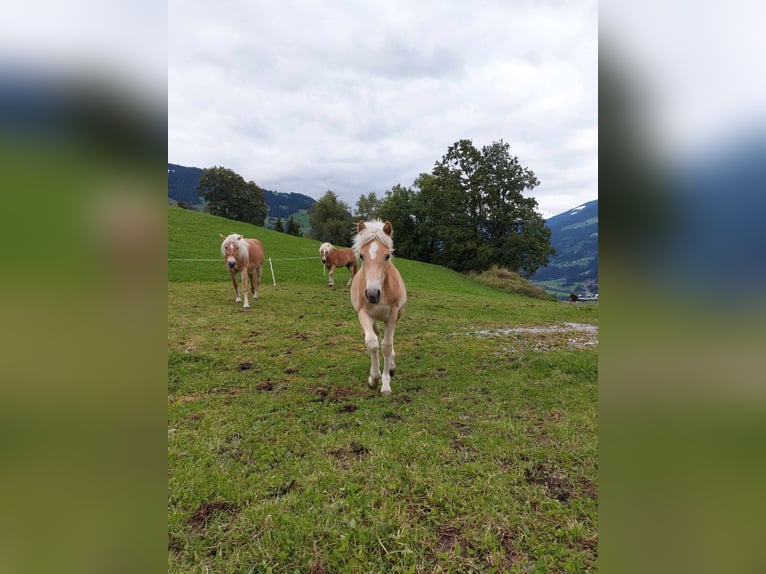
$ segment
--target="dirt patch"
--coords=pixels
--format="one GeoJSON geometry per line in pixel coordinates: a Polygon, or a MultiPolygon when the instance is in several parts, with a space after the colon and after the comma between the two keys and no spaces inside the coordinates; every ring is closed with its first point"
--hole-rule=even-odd
{"type": "Polygon", "coordinates": [[[393,422],[397,422],[402,420],[403,418],[402,416],[396,413],[392,412],[386,412],[382,414],[382,418],[389,421],[393,422]]]}
{"type": "Polygon", "coordinates": [[[539,484],[544,486],[547,494],[551,498],[555,498],[561,502],[565,502],[572,498],[577,497],[577,492],[569,483],[565,474],[561,471],[554,468],[551,464],[545,463],[537,463],[531,468],[525,469],[525,477],[528,483],[533,484],[539,484]]]}
{"type": "Polygon", "coordinates": [[[298,373],[298,368],[288,368],[284,370],[285,375],[286,374],[294,374],[298,373]]]}
{"type": "Polygon", "coordinates": [[[274,386],[274,382],[269,379],[267,379],[258,383],[255,388],[259,391],[269,391],[273,390],[274,386]]]}
{"type": "Polygon", "coordinates": [[[359,408],[357,405],[351,404],[345,404],[338,409],[338,412],[343,413],[350,413],[355,411],[359,408]]]}
{"type": "Polygon", "coordinates": [[[217,499],[213,501],[201,503],[195,512],[188,520],[188,524],[194,529],[198,530],[206,528],[211,517],[217,513],[225,513],[230,514],[237,511],[237,506],[223,499],[217,499]]]}
{"type": "Polygon", "coordinates": [[[340,460],[346,460],[351,458],[362,459],[369,453],[370,449],[363,445],[353,440],[347,447],[330,451],[331,454],[340,460]]]}
{"type": "Polygon", "coordinates": [[[505,554],[503,568],[507,568],[513,565],[520,564],[526,562],[528,557],[524,552],[519,549],[519,544],[514,533],[508,530],[500,530],[499,535],[500,542],[505,554]]]}
{"type": "Polygon", "coordinates": [[[249,362],[240,362],[237,368],[240,371],[245,371],[251,369],[253,363],[249,362]]]}
{"type": "Polygon", "coordinates": [[[544,351],[562,348],[587,349],[594,348],[598,345],[598,325],[566,322],[561,324],[527,327],[469,330],[467,334],[481,339],[493,339],[510,340],[512,345],[505,350],[512,351],[522,351],[531,350],[544,351]]]}
{"type": "Polygon", "coordinates": [[[449,552],[459,543],[459,532],[455,527],[450,526],[440,528],[437,532],[437,549],[441,552],[449,552]]]}

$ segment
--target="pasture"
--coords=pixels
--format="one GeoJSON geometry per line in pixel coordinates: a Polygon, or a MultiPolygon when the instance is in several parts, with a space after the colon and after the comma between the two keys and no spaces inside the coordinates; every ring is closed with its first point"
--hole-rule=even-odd
{"type": "Polygon", "coordinates": [[[582,325],[598,325],[598,307],[534,299],[492,290],[450,270],[394,257],[408,289],[408,302],[396,331],[397,369],[388,398],[367,386],[370,361],[345,280],[328,289],[318,252],[321,243],[190,211],[168,208],[168,572],[595,572],[597,559],[597,338],[582,325]],[[234,303],[231,282],[220,254],[220,237],[235,231],[262,240],[266,258],[259,297],[246,312],[234,303]],[[274,287],[267,258],[272,257],[277,283],[274,287]],[[214,259],[218,261],[177,261],[173,259],[214,259]]]}

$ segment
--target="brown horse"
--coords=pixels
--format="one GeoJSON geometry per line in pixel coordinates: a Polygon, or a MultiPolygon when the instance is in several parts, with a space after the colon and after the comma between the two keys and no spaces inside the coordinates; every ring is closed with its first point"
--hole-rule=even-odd
{"type": "Polygon", "coordinates": [[[357,226],[357,234],[354,239],[353,248],[359,255],[362,265],[360,272],[354,276],[351,291],[351,300],[365,335],[365,341],[371,364],[368,386],[374,389],[381,383],[381,394],[386,395],[391,394],[390,379],[395,371],[395,354],[393,346],[395,327],[405,305],[407,296],[405,285],[399,272],[391,260],[393,249],[392,235],[393,231],[391,223],[377,220],[368,222],[360,221],[357,226]],[[385,366],[381,375],[378,350],[379,346],[377,320],[385,323],[384,337],[381,344],[385,366]]]}
{"type": "Polygon", "coordinates": [[[328,287],[334,287],[334,272],[336,268],[345,267],[349,270],[350,276],[346,286],[351,286],[353,278],[357,271],[357,256],[355,251],[350,248],[336,248],[331,244],[326,242],[321,245],[319,250],[322,261],[329,272],[329,278],[328,287]]]}
{"type": "Polygon", "coordinates": [[[248,239],[238,234],[231,234],[226,237],[219,235],[223,240],[221,247],[221,254],[225,259],[233,284],[236,296],[235,303],[241,302],[236,275],[240,271],[242,282],[242,289],[244,296],[243,310],[250,307],[247,291],[247,278],[250,278],[250,288],[254,299],[258,299],[258,292],[264,259],[264,252],[261,242],[256,239],[248,239]]]}

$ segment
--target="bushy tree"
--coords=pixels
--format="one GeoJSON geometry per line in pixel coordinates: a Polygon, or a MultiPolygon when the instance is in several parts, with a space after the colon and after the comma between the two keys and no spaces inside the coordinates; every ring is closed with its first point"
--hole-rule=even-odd
{"type": "Polygon", "coordinates": [[[218,167],[204,169],[197,187],[198,194],[206,201],[206,210],[212,214],[231,219],[263,226],[268,212],[263,191],[252,181],[247,182],[238,174],[228,168],[218,167]]]}
{"type": "Polygon", "coordinates": [[[285,231],[285,224],[281,217],[277,217],[273,225],[273,229],[278,232],[284,233],[285,231]]]}
{"type": "Polygon", "coordinates": [[[367,221],[372,220],[378,217],[378,212],[381,202],[376,196],[375,192],[369,192],[367,195],[363,194],[358,198],[354,215],[354,221],[363,220],[367,221]]]}
{"type": "Polygon", "coordinates": [[[313,237],[323,242],[328,242],[338,245],[350,245],[353,231],[352,224],[352,217],[348,205],[341,201],[334,192],[329,190],[308,210],[310,224],[313,229],[313,237]]]}
{"type": "Polygon", "coordinates": [[[517,157],[510,155],[509,144],[499,141],[477,150],[470,140],[460,140],[451,146],[432,171],[432,180],[422,190],[425,208],[435,235],[433,261],[461,271],[484,271],[494,264],[505,267],[530,278],[539,267],[546,265],[554,251],[550,244],[550,232],[537,208],[536,199],[522,195],[540,184],[532,171],[520,165],[517,157]]]}

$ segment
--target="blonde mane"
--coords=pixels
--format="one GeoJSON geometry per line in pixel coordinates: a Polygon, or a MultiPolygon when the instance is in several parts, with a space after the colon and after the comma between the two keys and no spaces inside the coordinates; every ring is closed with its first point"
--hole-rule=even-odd
{"type": "Polygon", "coordinates": [[[352,247],[358,255],[362,247],[366,244],[374,240],[378,240],[393,252],[393,242],[392,237],[387,234],[383,231],[384,224],[381,220],[365,221],[365,228],[359,233],[355,235],[352,247]]]}
{"type": "Polygon", "coordinates": [[[332,243],[326,242],[321,245],[319,250],[321,254],[322,251],[331,252],[336,248],[331,244],[332,243]]]}
{"type": "Polygon", "coordinates": [[[238,248],[238,259],[242,259],[243,255],[248,253],[248,246],[246,242],[244,237],[236,233],[232,233],[224,239],[221,245],[221,255],[225,257],[225,247],[227,243],[236,243],[238,248]],[[237,237],[241,237],[238,241],[237,237]]]}

